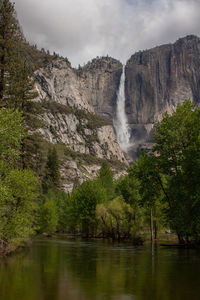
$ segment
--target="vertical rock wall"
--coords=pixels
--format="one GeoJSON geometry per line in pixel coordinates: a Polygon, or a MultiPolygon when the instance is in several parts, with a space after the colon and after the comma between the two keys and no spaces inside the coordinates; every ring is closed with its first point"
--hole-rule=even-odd
{"type": "Polygon", "coordinates": [[[177,104],[182,102],[189,98],[196,104],[200,102],[200,38],[193,36],[188,36],[180,39],[174,44],[163,45],[152,49],[134,54],[128,61],[126,65],[126,111],[128,116],[129,124],[131,128],[131,138],[134,143],[135,149],[140,144],[152,141],[154,124],[162,119],[164,111],[173,112],[177,104]]]}
{"type": "Polygon", "coordinates": [[[120,79],[122,72],[122,65],[119,61],[109,57],[104,57],[99,59],[94,59],[89,63],[81,69],[78,72],[83,85],[86,89],[89,95],[88,100],[89,104],[93,107],[95,112],[105,117],[110,119],[112,121],[114,117],[116,110],[116,106],[117,92],[119,87],[120,79]]]}

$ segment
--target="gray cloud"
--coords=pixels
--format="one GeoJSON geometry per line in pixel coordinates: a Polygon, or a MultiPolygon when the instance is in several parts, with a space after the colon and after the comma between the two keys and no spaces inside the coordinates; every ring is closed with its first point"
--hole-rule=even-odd
{"type": "Polygon", "coordinates": [[[96,56],[109,55],[118,59],[124,62],[136,51],[146,49],[164,43],[173,42],[178,38],[190,34],[200,35],[200,0],[41,0],[15,0],[15,5],[19,19],[25,35],[30,42],[50,50],[55,51],[64,56],[69,58],[74,66],[85,63],[96,56]]]}

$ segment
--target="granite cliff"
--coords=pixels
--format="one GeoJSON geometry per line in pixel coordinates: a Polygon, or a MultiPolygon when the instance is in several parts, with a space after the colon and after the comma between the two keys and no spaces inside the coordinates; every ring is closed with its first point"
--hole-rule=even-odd
{"type": "Polygon", "coordinates": [[[76,70],[72,68],[68,61],[58,58],[49,63],[46,67],[41,68],[34,73],[38,95],[37,101],[41,102],[44,112],[41,117],[44,125],[39,131],[48,143],[56,145],[61,161],[61,171],[63,187],[69,193],[75,184],[80,184],[85,180],[95,177],[103,161],[109,161],[117,176],[123,173],[127,165],[127,161],[117,142],[113,128],[111,118],[111,113],[113,108],[121,73],[121,63],[109,57],[94,60],[83,68],[76,70]]]}
{"type": "Polygon", "coordinates": [[[93,107],[96,113],[113,121],[113,117],[115,113],[116,109],[116,105],[117,93],[119,87],[120,79],[122,72],[122,64],[117,60],[106,57],[102,57],[104,58],[98,59],[99,58],[94,59],[82,68],[78,70],[78,76],[82,79],[84,83],[84,87],[85,87],[88,94],[88,100],[89,104],[93,107]]]}
{"type": "MultiPolygon", "coordinates": [[[[113,126],[113,121],[116,116],[117,95],[122,71],[122,63],[110,57],[95,58],[83,67],[73,69],[67,59],[59,58],[54,59],[45,66],[35,71],[36,87],[39,95],[37,101],[41,102],[45,111],[42,117],[45,125],[40,131],[48,142],[57,145],[61,154],[62,162],[62,172],[64,190],[70,191],[76,182],[80,183],[84,180],[95,176],[103,161],[108,159],[118,175],[127,167],[127,159],[117,143],[113,126]]],[[[175,110],[177,104],[189,98],[198,106],[200,99],[200,39],[195,36],[187,36],[172,44],[163,45],[149,50],[141,51],[131,56],[125,67],[125,109],[128,120],[129,129],[131,133],[129,155],[132,157],[136,156],[139,148],[152,148],[155,124],[162,119],[164,111],[171,113],[175,110]]]]}
{"type": "Polygon", "coordinates": [[[164,111],[173,112],[177,104],[189,98],[196,104],[200,103],[200,39],[195,36],[187,36],[172,44],[163,45],[149,50],[139,52],[135,54],[127,61],[126,68],[126,83],[125,87],[126,95],[126,112],[128,117],[128,121],[131,132],[131,136],[132,150],[136,151],[139,146],[144,146],[151,147],[151,142],[153,142],[153,135],[155,123],[161,120],[164,111]]]}

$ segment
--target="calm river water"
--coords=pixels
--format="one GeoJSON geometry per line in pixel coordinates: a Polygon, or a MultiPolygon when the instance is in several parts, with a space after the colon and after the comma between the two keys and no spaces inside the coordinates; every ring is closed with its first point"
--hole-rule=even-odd
{"type": "Polygon", "coordinates": [[[200,253],[195,250],[164,249],[158,246],[153,252],[150,245],[135,247],[125,244],[113,244],[106,241],[84,241],[56,239],[35,240],[29,249],[6,259],[0,261],[0,300],[102,300],[144,300],[174,300],[193,300],[200,299],[200,253]]]}

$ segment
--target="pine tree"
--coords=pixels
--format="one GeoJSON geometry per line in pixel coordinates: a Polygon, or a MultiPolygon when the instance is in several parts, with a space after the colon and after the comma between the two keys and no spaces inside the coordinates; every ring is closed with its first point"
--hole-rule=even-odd
{"type": "Polygon", "coordinates": [[[41,123],[38,119],[38,115],[42,112],[40,103],[32,100],[37,97],[37,93],[34,90],[34,82],[31,77],[31,73],[28,64],[22,59],[20,51],[20,44],[23,40],[23,36],[20,30],[20,27],[16,19],[15,14],[14,5],[7,0],[0,0],[0,106],[16,109],[22,112],[24,128],[27,134],[26,135],[22,142],[22,165],[23,169],[27,167],[33,168],[36,172],[40,171],[43,160],[41,153],[41,136],[36,131],[37,128],[41,127],[41,123]]]}
{"type": "Polygon", "coordinates": [[[9,97],[9,90],[13,76],[12,76],[15,69],[15,62],[17,50],[17,42],[19,38],[19,33],[15,16],[14,5],[8,0],[0,0],[0,105],[9,107],[10,98],[9,97]]]}
{"type": "Polygon", "coordinates": [[[45,171],[45,174],[43,182],[43,186],[44,192],[47,192],[48,189],[53,189],[58,190],[60,186],[60,181],[59,162],[57,152],[55,147],[49,149],[45,171]]]}
{"type": "Polygon", "coordinates": [[[11,105],[13,108],[22,111],[26,124],[29,128],[30,124],[29,125],[28,120],[32,114],[37,114],[38,112],[38,103],[31,101],[37,97],[38,93],[34,91],[34,82],[32,78],[31,77],[31,73],[27,64],[26,61],[23,61],[19,53],[18,54],[15,61],[15,70],[13,70],[12,76],[12,80],[9,87],[9,92],[12,104],[11,105]]]}
{"type": "Polygon", "coordinates": [[[42,122],[38,120],[38,115],[42,113],[41,104],[33,100],[38,96],[34,89],[34,82],[31,76],[29,68],[26,62],[19,57],[18,58],[17,62],[17,66],[16,72],[12,75],[14,77],[10,86],[10,91],[12,107],[22,112],[24,129],[27,133],[26,137],[22,140],[22,167],[24,168],[29,167],[33,169],[38,172],[41,168],[42,162],[43,161],[42,156],[40,144],[42,139],[40,135],[35,131],[42,126],[42,122]]]}
{"type": "Polygon", "coordinates": [[[28,67],[27,63],[23,60],[20,54],[20,49],[19,45],[23,38],[19,26],[17,19],[16,21],[14,6],[9,0],[0,0],[0,96],[1,106],[5,106],[9,108],[17,109],[23,112],[23,117],[28,120],[27,116],[36,112],[35,109],[37,105],[33,102],[29,101],[37,97],[37,93],[33,91],[34,87],[34,83],[31,78],[31,74],[28,67]]]}

